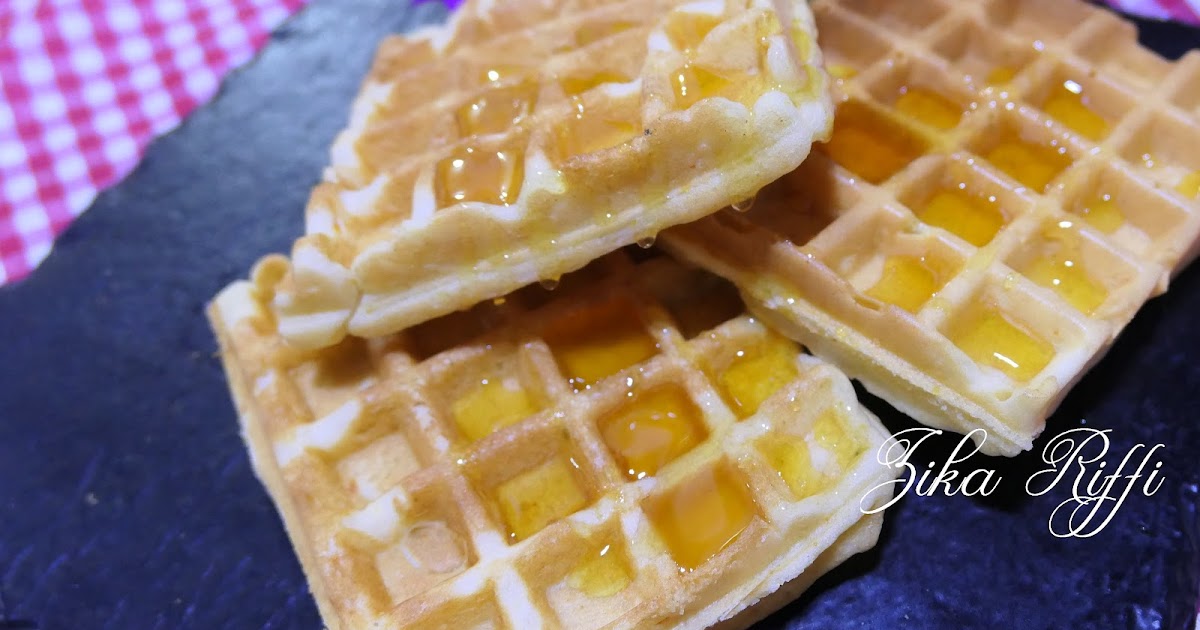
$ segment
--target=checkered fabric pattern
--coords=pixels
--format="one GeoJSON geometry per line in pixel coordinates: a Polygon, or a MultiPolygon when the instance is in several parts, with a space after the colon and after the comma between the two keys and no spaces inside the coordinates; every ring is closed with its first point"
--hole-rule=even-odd
{"type": "Polygon", "coordinates": [[[184,115],[213,96],[224,73],[248,60],[265,41],[271,30],[302,5],[306,0],[0,0],[0,284],[18,279],[35,267],[49,252],[53,238],[90,204],[97,192],[119,180],[134,168],[150,139],[175,127],[184,115]]]}
{"type": "MultiPolygon", "coordinates": [[[[182,117],[214,95],[225,73],[248,60],[265,41],[271,30],[308,0],[0,0],[0,285],[23,277],[48,254],[54,237],[91,203],[97,193],[132,171],[150,140],[176,126],[182,117]]],[[[1200,0],[1108,0],[1123,11],[1200,25],[1200,0]]],[[[463,0],[441,0],[453,8],[463,0]]]]}
{"type": "Polygon", "coordinates": [[[1179,21],[1187,24],[1200,25],[1200,0],[1108,0],[1108,4],[1128,13],[1158,19],[1179,21]]]}

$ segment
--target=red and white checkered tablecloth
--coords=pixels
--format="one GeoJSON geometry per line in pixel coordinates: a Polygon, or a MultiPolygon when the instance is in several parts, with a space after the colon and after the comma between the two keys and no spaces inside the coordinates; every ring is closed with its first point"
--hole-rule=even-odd
{"type": "MultiPolygon", "coordinates": [[[[224,74],[251,58],[273,28],[308,0],[0,0],[0,284],[22,278],[48,254],[54,237],[89,205],[97,193],[132,171],[150,140],[176,126],[182,117],[214,95],[224,74]]],[[[1109,0],[1126,11],[1200,24],[1200,0],[1109,0]]],[[[442,0],[453,6],[460,0],[442,0]]]]}
{"type": "Polygon", "coordinates": [[[274,27],[305,3],[299,0],[0,0],[0,284],[23,277],[48,254],[54,237],[91,203],[98,191],[118,181],[133,169],[150,139],[175,127],[186,114],[213,96],[226,72],[250,59],[274,27]]]}

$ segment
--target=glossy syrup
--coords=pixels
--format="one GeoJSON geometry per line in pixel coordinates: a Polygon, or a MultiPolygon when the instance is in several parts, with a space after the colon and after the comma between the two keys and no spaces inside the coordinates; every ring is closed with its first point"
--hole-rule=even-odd
{"type": "Polygon", "coordinates": [[[947,331],[947,337],[978,364],[995,368],[1019,382],[1028,382],[1043,370],[1054,356],[1054,347],[990,305],[978,304],[973,306],[953,323],[947,331]]]}
{"type": "Polygon", "coordinates": [[[694,570],[734,542],[751,523],[757,514],[757,507],[743,478],[726,463],[721,463],[696,474],[660,496],[651,498],[644,506],[647,514],[664,541],[672,556],[683,571],[694,570]]]}
{"type": "Polygon", "coordinates": [[[707,436],[699,411],[681,387],[671,385],[638,394],[627,407],[602,417],[598,422],[598,428],[603,439],[626,478],[633,480],[656,474],[662,467],[700,443],[707,436]]]}
{"type": "Polygon", "coordinates": [[[497,485],[495,492],[497,501],[508,530],[509,537],[515,542],[529,537],[549,524],[567,516],[585,507],[588,501],[587,496],[577,477],[577,467],[572,459],[557,457],[497,485]]]}
{"type": "Polygon", "coordinates": [[[995,197],[981,195],[970,191],[964,183],[957,186],[937,191],[915,215],[924,223],[947,230],[978,248],[990,243],[1000,229],[1006,222],[1006,216],[995,197]]]}
{"type": "Polygon", "coordinates": [[[515,379],[493,378],[482,379],[478,384],[454,402],[452,412],[453,417],[461,433],[472,442],[483,438],[499,429],[512,424],[534,413],[536,409],[528,394],[515,379]]]}

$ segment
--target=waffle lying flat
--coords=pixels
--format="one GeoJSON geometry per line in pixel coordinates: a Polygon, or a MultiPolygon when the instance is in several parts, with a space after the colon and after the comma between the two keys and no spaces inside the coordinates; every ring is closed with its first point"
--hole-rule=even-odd
{"type": "Polygon", "coordinates": [[[738,283],[756,312],[905,412],[927,424],[963,432],[985,428],[987,452],[1011,455],[1028,448],[1066,392],[1103,353],[1148,297],[1165,290],[1169,276],[1196,256],[1200,211],[1200,53],[1173,64],[1138,46],[1133,26],[1105,11],[1072,0],[991,2],[824,0],[813,5],[839,103],[833,137],[796,171],[765,190],[747,214],[724,213],[663,236],[669,249],[738,283]]]}
{"type": "Polygon", "coordinates": [[[446,27],[385,42],[356,103],[350,126],[336,141],[327,180],[314,191],[307,209],[306,234],[293,246],[292,268],[276,302],[282,334],[296,346],[322,348],[350,333],[365,337],[384,335],[539,281],[549,281],[621,246],[654,238],[658,230],[702,217],[738,201],[802,163],[815,136],[827,137],[833,110],[807,3],[799,0],[711,0],[689,3],[658,0],[526,0],[515,2],[467,2],[446,27]]]}
{"type": "Polygon", "coordinates": [[[280,509],[326,623],[332,628],[602,627],[744,626],[790,600],[822,573],[876,541],[881,517],[860,512],[891,497],[870,490],[890,480],[894,471],[877,464],[876,451],[887,435],[874,417],[857,403],[848,379],[746,316],[732,286],[662,257],[635,265],[619,251],[568,277],[553,295],[534,287],[389,337],[365,341],[351,337],[332,348],[299,352],[280,339],[267,306],[287,265],[283,258],[265,258],[251,282],[234,282],[209,308],[254,464],[280,509]]]}

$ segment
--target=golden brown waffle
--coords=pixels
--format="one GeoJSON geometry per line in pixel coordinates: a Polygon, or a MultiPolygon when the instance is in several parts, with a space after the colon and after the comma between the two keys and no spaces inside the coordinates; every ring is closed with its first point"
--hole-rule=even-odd
{"type": "Polygon", "coordinates": [[[738,283],[757,313],[913,417],[927,424],[962,432],[987,429],[986,453],[1011,455],[1028,448],[1066,392],[1103,353],[1148,297],[1165,290],[1169,276],[1196,256],[1200,215],[1200,52],[1173,64],[1137,45],[1134,26],[1107,12],[1076,1],[944,1],[821,0],[812,5],[839,102],[833,137],[797,170],[761,192],[750,213],[724,213],[663,236],[669,249],[738,283]]]}
{"type": "Polygon", "coordinates": [[[704,216],[737,201],[799,165],[815,136],[827,137],[833,110],[808,7],[802,0],[711,0],[699,2],[628,0],[525,0],[514,2],[466,2],[447,26],[385,42],[354,106],[350,126],[337,140],[326,180],[313,191],[306,213],[306,234],[293,245],[292,268],[275,305],[284,337],[299,347],[323,347],[351,334],[368,337],[391,333],[540,280],[549,281],[621,246],[652,239],[659,230],[704,216]],[[790,15],[780,20],[773,4],[790,15]]]}
{"type": "Polygon", "coordinates": [[[256,470],[280,509],[323,616],[330,628],[597,627],[744,626],[793,598],[819,575],[876,541],[880,520],[859,511],[891,498],[871,489],[894,478],[875,458],[887,433],[857,401],[848,379],[743,314],[736,291],[722,280],[662,257],[638,264],[616,252],[569,276],[553,295],[537,286],[389,337],[366,341],[352,337],[332,348],[298,351],[279,338],[268,304],[288,263],[278,256],[263,259],[250,282],[236,282],[219,294],[209,309],[256,470]]]}

